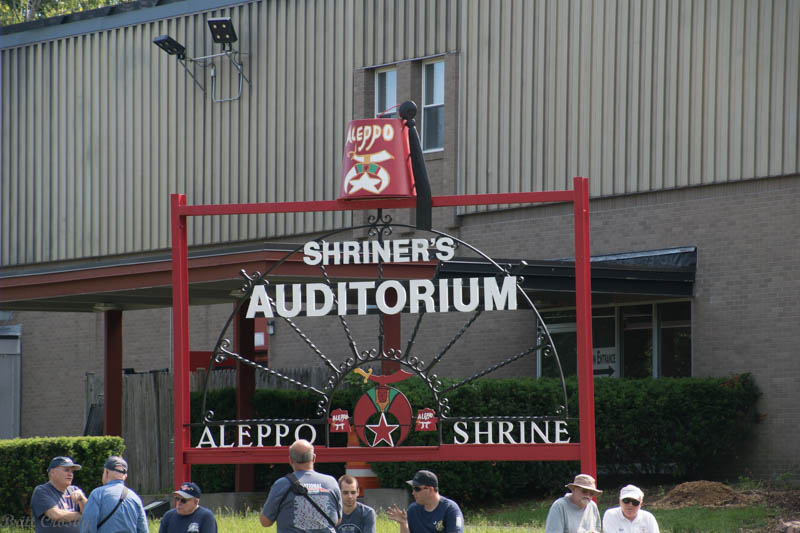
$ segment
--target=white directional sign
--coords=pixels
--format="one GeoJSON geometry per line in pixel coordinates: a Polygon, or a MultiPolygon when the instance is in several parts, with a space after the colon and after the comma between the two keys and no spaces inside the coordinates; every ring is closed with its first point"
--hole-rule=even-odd
{"type": "Polygon", "coordinates": [[[615,347],[606,347],[604,348],[594,348],[593,353],[593,362],[594,376],[607,377],[620,377],[619,362],[619,358],[615,347]]]}

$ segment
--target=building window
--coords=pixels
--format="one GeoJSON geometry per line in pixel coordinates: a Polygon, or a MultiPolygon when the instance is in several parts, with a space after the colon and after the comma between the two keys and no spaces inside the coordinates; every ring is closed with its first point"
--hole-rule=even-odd
{"type": "Polygon", "coordinates": [[[443,60],[425,63],[423,67],[423,87],[422,130],[422,145],[424,151],[431,151],[442,150],[444,146],[444,80],[445,64],[443,60]]]}
{"type": "MultiPolygon", "coordinates": [[[[594,308],[592,314],[594,375],[600,377],[648,378],[653,377],[691,377],[691,301],[599,308],[594,308]]],[[[573,376],[577,375],[576,328],[574,311],[561,311],[542,314],[557,350],[564,376],[573,376]]],[[[558,377],[558,369],[554,357],[544,357],[540,352],[538,364],[538,375],[544,377],[558,377]]]]}
{"type": "MultiPolygon", "coordinates": [[[[375,117],[380,115],[397,104],[397,98],[396,94],[397,84],[397,71],[393,68],[388,69],[382,69],[377,71],[375,77],[375,117]]],[[[397,110],[395,109],[382,115],[383,118],[397,118],[397,110]]]]}

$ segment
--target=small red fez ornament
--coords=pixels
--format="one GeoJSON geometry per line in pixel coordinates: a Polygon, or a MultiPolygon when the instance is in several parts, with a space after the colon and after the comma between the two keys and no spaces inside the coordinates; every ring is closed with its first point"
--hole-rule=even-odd
{"type": "Polygon", "coordinates": [[[411,166],[408,133],[401,119],[374,118],[349,121],[344,151],[339,200],[390,198],[407,198],[416,196],[413,173],[411,166]]]}

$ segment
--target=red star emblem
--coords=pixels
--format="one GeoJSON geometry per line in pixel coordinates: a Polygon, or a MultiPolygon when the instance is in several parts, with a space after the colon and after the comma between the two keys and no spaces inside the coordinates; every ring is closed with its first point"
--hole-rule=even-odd
{"type": "Polygon", "coordinates": [[[383,441],[393,447],[394,445],[391,433],[400,426],[397,424],[388,424],[384,413],[382,411],[378,424],[366,425],[367,428],[373,432],[375,436],[371,445],[373,447],[383,441]]]}

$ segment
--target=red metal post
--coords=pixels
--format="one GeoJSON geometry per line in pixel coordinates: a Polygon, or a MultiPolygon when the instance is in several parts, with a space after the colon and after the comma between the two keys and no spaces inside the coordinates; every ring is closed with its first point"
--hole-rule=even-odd
{"type": "Polygon", "coordinates": [[[172,247],[172,275],[173,337],[174,410],[174,488],[178,488],[181,482],[191,480],[191,469],[184,456],[185,452],[191,446],[189,425],[190,421],[189,341],[188,290],[188,252],[186,215],[180,213],[180,208],[186,205],[186,195],[171,194],[172,247]]]}
{"type": "Polygon", "coordinates": [[[104,311],[105,347],[104,376],[104,435],[122,436],[122,358],[123,354],[122,343],[122,311],[118,310],[104,311]]]}
{"type": "Polygon", "coordinates": [[[580,448],[581,472],[589,474],[596,478],[596,458],[593,363],[592,358],[592,317],[591,294],[590,239],[589,210],[589,191],[587,178],[575,177],[574,182],[575,268],[576,290],[577,364],[578,369],[580,448]]]}
{"type": "MultiPolygon", "coordinates": [[[[227,449],[192,449],[190,441],[188,319],[188,256],[186,230],[186,218],[192,216],[238,215],[243,214],[348,211],[378,208],[413,208],[415,200],[366,200],[355,203],[339,201],[297,202],[186,206],[185,195],[172,195],[173,289],[175,384],[175,483],[189,479],[189,464],[242,464],[286,462],[286,447],[227,449]]],[[[559,191],[535,193],[512,193],[433,197],[433,207],[530,203],[570,201],[574,203],[576,264],[576,304],[577,310],[580,443],[503,445],[502,460],[581,461],[582,471],[596,477],[596,463],[592,350],[588,179],[575,177],[573,191],[559,191]]],[[[498,460],[497,451],[492,445],[443,445],[436,447],[404,447],[401,455],[393,448],[316,448],[318,462],[368,461],[385,461],[498,460]]],[[[397,341],[385,339],[385,346],[389,347],[397,341]]]]}

